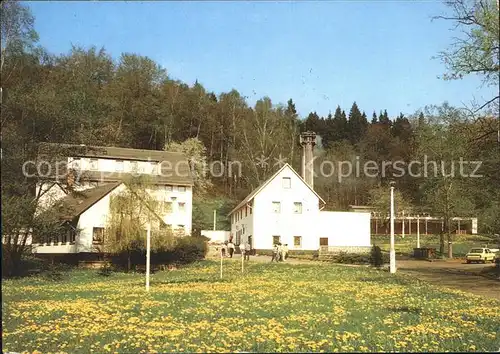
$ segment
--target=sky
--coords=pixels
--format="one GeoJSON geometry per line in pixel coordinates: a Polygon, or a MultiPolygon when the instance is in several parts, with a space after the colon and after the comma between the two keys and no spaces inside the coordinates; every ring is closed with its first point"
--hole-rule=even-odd
{"type": "Polygon", "coordinates": [[[372,112],[387,109],[390,116],[394,117],[400,113],[410,114],[427,105],[447,102],[460,108],[472,101],[491,96],[492,88],[481,87],[480,77],[473,76],[457,81],[445,81],[439,78],[446,70],[441,60],[432,58],[451,44],[454,34],[451,22],[440,20],[431,21],[432,16],[442,14],[447,8],[439,1],[304,1],[298,2],[244,1],[162,1],[142,2],[138,1],[116,2],[85,1],[27,2],[35,18],[35,27],[40,37],[40,44],[54,54],[69,53],[72,45],[103,48],[117,61],[122,53],[134,53],[149,57],[166,69],[170,77],[191,85],[197,80],[208,90],[217,94],[237,89],[251,105],[264,96],[269,96],[274,104],[284,104],[292,98],[300,115],[304,117],[313,110],[323,116],[334,111],[337,105],[348,112],[354,100],[371,118],[372,112]]]}

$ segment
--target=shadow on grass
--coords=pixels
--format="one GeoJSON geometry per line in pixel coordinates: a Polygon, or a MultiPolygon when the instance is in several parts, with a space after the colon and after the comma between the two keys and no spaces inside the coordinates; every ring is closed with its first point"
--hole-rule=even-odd
{"type": "Polygon", "coordinates": [[[400,306],[398,307],[394,307],[386,308],[390,311],[395,312],[400,312],[414,314],[420,315],[422,311],[422,308],[404,306],[400,306]]]}
{"type": "Polygon", "coordinates": [[[214,283],[212,284],[221,283],[227,283],[231,282],[231,280],[226,278],[220,279],[221,278],[217,278],[213,277],[215,278],[183,278],[175,279],[155,280],[151,280],[151,284],[180,284],[201,283],[214,283]]]}

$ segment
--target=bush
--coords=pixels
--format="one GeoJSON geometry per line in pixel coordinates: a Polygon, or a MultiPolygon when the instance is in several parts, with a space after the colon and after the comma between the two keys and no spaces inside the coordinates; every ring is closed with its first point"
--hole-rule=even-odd
{"type": "Polygon", "coordinates": [[[384,260],[382,252],[380,247],[375,245],[373,245],[371,250],[370,257],[370,264],[375,267],[380,267],[384,264],[384,260]]]}
{"type": "Polygon", "coordinates": [[[109,262],[105,262],[100,268],[97,273],[100,276],[106,276],[106,277],[111,275],[113,270],[111,265],[109,262]]]}
{"type": "Polygon", "coordinates": [[[67,274],[65,273],[68,271],[67,266],[66,266],[62,264],[53,264],[49,265],[47,270],[43,273],[43,277],[47,280],[56,282],[64,280],[67,274]]]}
{"type": "Polygon", "coordinates": [[[172,251],[173,260],[177,263],[190,263],[205,258],[208,248],[206,238],[202,237],[192,236],[188,236],[177,239],[174,247],[172,251]]]}
{"type": "MultiPolygon", "coordinates": [[[[334,263],[347,264],[372,264],[372,255],[367,253],[356,253],[340,252],[335,254],[327,254],[319,256],[319,260],[326,261],[334,263]]],[[[388,260],[388,256],[381,253],[381,265],[388,260]]]]}

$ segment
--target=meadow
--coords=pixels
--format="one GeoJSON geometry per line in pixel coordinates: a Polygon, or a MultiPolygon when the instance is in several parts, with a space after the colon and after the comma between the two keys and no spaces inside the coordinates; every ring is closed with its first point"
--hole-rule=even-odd
{"type": "Polygon", "coordinates": [[[96,270],[73,270],[62,281],[51,281],[41,276],[3,281],[2,322],[3,352],[175,352],[327,352],[350,351],[497,351],[500,346],[500,301],[434,286],[403,275],[391,275],[384,271],[362,267],[356,268],[317,263],[292,265],[250,262],[242,275],[239,261],[229,260],[225,262],[224,279],[219,279],[218,262],[203,261],[172,271],[159,272],[152,275],[150,293],[144,292],[144,274],[115,273],[107,277],[97,275],[96,270]]]}

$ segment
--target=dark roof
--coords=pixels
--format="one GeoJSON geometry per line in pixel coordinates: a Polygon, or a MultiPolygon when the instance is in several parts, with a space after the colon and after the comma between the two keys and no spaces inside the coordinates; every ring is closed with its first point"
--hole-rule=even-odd
{"type": "MultiPolygon", "coordinates": [[[[66,162],[67,157],[94,157],[104,159],[110,159],[158,162],[161,169],[161,174],[157,175],[146,175],[151,177],[152,183],[161,184],[175,184],[193,186],[193,179],[188,160],[185,154],[178,152],[111,147],[50,143],[40,143],[38,153],[39,158],[46,159],[53,167],[58,162],[60,167],[57,173],[59,177],[67,175],[67,167],[66,162]]],[[[83,171],[81,179],[104,182],[117,182],[133,176],[132,173],[118,172],[83,171]]],[[[51,174],[45,177],[52,179],[56,177],[56,171],[54,167],[51,174]]]]}
{"type": "Polygon", "coordinates": [[[56,208],[58,208],[59,216],[60,220],[72,220],[87,210],[121,184],[121,182],[102,184],[101,186],[70,194],[56,204],[56,208]]]}
{"type": "Polygon", "coordinates": [[[237,210],[249,202],[266,186],[284,169],[288,166],[299,178],[318,198],[318,199],[324,203],[326,202],[312,189],[294,169],[287,163],[283,166],[269,178],[254,190],[234,208],[230,211],[228,215],[232,214],[237,210]]]}

